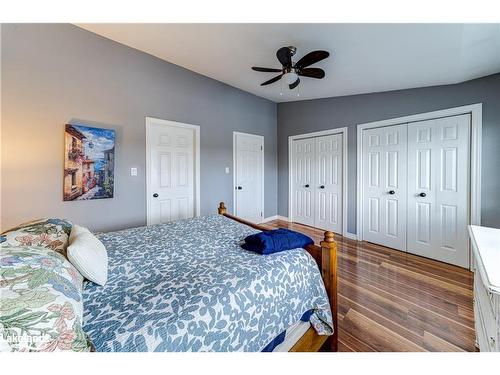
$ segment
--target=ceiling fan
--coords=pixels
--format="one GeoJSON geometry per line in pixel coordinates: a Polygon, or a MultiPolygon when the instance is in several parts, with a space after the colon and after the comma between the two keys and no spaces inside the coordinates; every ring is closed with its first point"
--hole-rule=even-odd
{"type": "Polygon", "coordinates": [[[329,52],[320,50],[310,52],[293,64],[292,59],[296,52],[296,47],[292,46],[287,46],[279,49],[276,54],[277,58],[282,65],[282,69],[256,67],[252,67],[253,71],[264,72],[280,72],[281,74],[261,84],[261,86],[268,85],[278,81],[283,77],[286,84],[288,84],[290,89],[293,89],[299,85],[300,81],[299,76],[321,79],[324,78],[325,74],[324,70],[317,68],[306,68],[330,56],[329,52]]]}

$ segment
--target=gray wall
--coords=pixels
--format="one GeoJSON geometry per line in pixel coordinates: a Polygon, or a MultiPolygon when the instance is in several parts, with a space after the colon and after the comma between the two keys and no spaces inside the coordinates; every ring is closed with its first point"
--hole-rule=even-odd
{"type": "Polygon", "coordinates": [[[265,216],[288,215],[288,136],[345,126],[349,127],[348,148],[348,231],[355,233],[356,209],[356,124],[481,102],[483,106],[483,153],[482,218],[485,225],[500,227],[500,206],[498,202],[500,183],[500,153],[497,146],[500,140],[500,74],[455,85],[444,86],[276,104],[70,25],[2,25],[2,102],[1,227],[5,229],[22,221],[49,216],[65,217],[95,230],[107,230],[145,224],[145,146],[144,117],[148,116],[201,125],[201,214],[213,213],[220,199],[232,205],[232,174],[226,175],[223,170],[227,166],[232,167],[232,130],[265,135],[265,216]],[[115,199],[72,202],[62,202],[63,150],[63,128],[69,121],[117,129],[115,177],[115,199]],[[139,177],[129,176],[130,167],[139,167],[139,177]]]}
{"type": "Polygon", "coordinates": [[[483,106],[482,191],[482,225],[500,227],[500,73],[456,85],[452,85],[331,98],[278,104],[278,215],[288,216],[288,136],[341,127],[348,127],[348,231],[356,234],[356,125],[358,124],[482,102],[483,106]]]}
{"type": "Polygon", "coordinates": [[[277,148],[276,104],[83,30],[71,25],[26,25],[2,25],[2,104],[1,227],[5,229],[24,221],[42,217],[64,217],[96,230],[105,230],[144,225],[146,216],[145,177],[145,116],[201,125],[201,214],[214,213],[220,200],[232,205],[232,174],[224,174],[226,165],[232,169],[232,131],[240,131],[263,135],[265,139],[265,216],[277,214],[276,198],[277,194],[277,148]],[[117,129],[114,199],[73,202],[62,202],[64,124],[72,121],[117,129]],[[138,177],[130,177],[130,167],[139,167],[138,177]]]}

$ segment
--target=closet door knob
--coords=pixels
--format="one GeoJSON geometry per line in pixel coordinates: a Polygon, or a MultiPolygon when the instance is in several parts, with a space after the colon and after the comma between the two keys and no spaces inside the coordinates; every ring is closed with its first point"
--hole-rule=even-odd
{"type": "Polygon", "coordinates": [[[323,189],[326,187],[323,185],[321,185],[320,188],[323,189]]]}
{"type": "Polygon", "coordinates": [[[426,193],[422,192],[418,195],[421,197],[426,197],[426,193]]]}
{"type": "Polygon", "coordinates": [[[388,193],[388,194],[393,195],[395,194],[395,191],[394,190],[390,190],[388,193]]]}
{"type": "Polygon", "coordinates": [[[238,190],[242,190],[242,186],[238,186],[237,189],[238,190]]]}
{"type": "Polygon", "coordinates": [[[153,196],[155,198],[157,198],[159,196],[158,193],[154,193],[153,196]]]}
{"type": "Polygon", "coordinates": [[[495,348],[496,341],[494,337],[490,337],[489,340],[490,346],[493,348],[495,348]]]}
{"type": "Polygon", "coordinates": [[[307,184],[305,186],[306,188],[310,188],[308,187],[311,185],[307,184]]]}

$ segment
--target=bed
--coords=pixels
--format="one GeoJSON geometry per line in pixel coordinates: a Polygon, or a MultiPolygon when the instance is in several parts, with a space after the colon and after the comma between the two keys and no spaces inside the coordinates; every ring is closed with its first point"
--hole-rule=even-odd
{"type": "Polygon", "coordinates": [[[243,250],[240,245],[243,238],[264,228],[228,214],[222,202],[219,207],[219,215],[200,217],[175,222],[100,234],[99,238],[108,249],[109,265],[108,283],[104,286],[88,283],[84,289],[84,330],[90,337],[97,351],[312,351],[317,351],[322,347],[333,351],[337,351],[337,341],[336,304],[336,245],[331,232],[326,232],[320,247],[312,245],[305,249],[297,249],[265,256],[243,250]]]}

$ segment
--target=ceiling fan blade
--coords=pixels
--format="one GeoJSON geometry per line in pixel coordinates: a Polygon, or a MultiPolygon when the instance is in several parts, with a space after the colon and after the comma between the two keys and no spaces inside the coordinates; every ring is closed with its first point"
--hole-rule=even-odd
{"type": "Polygon", "coordinates": [[[291,52],[289,48],[287,47],[283,47],[278,50],[276,54],[277,58],[280,62],[285,68],[290,68],[292,63],[291,60],[291,52]]]}
{"type": "Polygon", "coordinates": [[[325,74],[324,70],[323,70],[319,68],[306,68],[298,71],[298,75],[313,78],[320,79],[324,78],[325,74]]]}
{"type": "Polygon", "coordinates": [[[309,53],[304,56],[295,64],[295,68],[297,69],[301,69],[316,63],[326,58],[330,55],[328,51],[317,50],[319,51],[313,51],[309,53]]]}
{"type": "Polygon", "coordinates": [[[267,85],[275,82],[279,80],[280,80],[283,75],[284,74],[281,74],[261,84],[261,86],[267,85]]]}
{"type": "Polygon", "coordinates": [[[252,67],[252,70],[260,72],[282,72],[282,69],[270,68],[256,67],[252,67]]]}
{"type": "Polygon", "coordinates": [[[300,78],[298,77],[297,76],[297,80],[293,83],[289,85],[290,90],[292,90],[298,86],[300,82],[300,78]]]}

